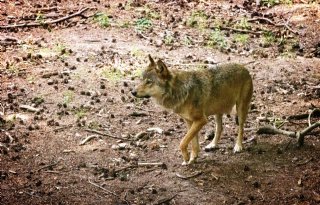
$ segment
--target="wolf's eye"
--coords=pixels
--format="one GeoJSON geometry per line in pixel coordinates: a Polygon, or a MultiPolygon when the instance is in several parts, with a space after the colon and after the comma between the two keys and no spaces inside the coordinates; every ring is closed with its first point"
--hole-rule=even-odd
{"type": "Polygon", "coordinates": [[[152,84],[154,82],[150,79],[146,79],[146,84],[152,84]]]}

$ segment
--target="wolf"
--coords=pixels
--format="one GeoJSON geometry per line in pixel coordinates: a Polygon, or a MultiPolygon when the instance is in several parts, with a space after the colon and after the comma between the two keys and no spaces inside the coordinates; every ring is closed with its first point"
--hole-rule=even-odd
{"type": "Polygon", "coordinates": [[[239,126],[237,139],[234,148],[234,152],[240,152],[243,148],[242,142],[243,140],[244,126],[247,116],[253,92],[253,85],[252,78],[247,69],[242,64],[232,64],[218,65],[216,68],[192,70],[169,70],[165,63],[160,59],[155,62],[151,55],[148,55],[150,63],[143,72],[140,84],[136,86],[132,92],[132,95],[139,98],[154,98],[157,103],[168,109],[172,110],[183,118],[187,124],[188,130],[186,134],[181,141],[179,147],[181,151],[183,159],[182,165],[192,164],[198,156],[200,150],[198,134],[201,129],[208,121],[208,116],[215,115],[215,136],[211,142],[204,149],[209,150],[216,148],[222,132],[222,116],[231,112],[234,107],[237,113],[237,118],[239,126]],[[187,151],[190,141],[192,146],[191,154],[187,151]]]}

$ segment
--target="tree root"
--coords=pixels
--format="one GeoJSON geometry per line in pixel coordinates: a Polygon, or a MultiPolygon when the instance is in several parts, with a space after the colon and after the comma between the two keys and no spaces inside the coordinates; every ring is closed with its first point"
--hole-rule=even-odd
{"type": "Polygon", "coordinates": [[[286,135],[292,138],[296,138],[299,147],[303,146],[304,142],[304,137],[314,129],[318,127],[320,127],[320,121],[317,122],[300,131],[295,132],[293,131],[288,131],[280,129],[277,128],[269,125],[262,127],[261,127],[257,130],[257,134],[269,134],[273,135],[278,134],[286,135]]]}

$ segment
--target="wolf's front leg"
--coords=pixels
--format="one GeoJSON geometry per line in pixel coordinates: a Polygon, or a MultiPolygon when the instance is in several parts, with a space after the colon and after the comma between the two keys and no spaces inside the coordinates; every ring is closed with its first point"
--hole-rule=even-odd
{"type": "Polygon", "coordinates": [[[200,130],[207,122],[206,118],[202,118],[198,120],[188,123],[189,130],[182,140],[180,144],[180,150],[181,150],[184,161],[182,164],[182,165],[186,165],[193,162],[198,155],[199,151],[199,145],[197,135],[200,130]],[[191,140],[195,140],[192,142],[197,146],[193,146],[192,149],[193,150],[192,153],[191,158],[189,158],[189,154],[187,149],[189,144],[191,140]]]}
{"type": "Polygon", "coordinates": [[[192,149],[190,158],[188,164],[191,164],[195,162],[198,157],[200,150],[199,142],[199,138],[197,134],[192,140],[192,149]]]}

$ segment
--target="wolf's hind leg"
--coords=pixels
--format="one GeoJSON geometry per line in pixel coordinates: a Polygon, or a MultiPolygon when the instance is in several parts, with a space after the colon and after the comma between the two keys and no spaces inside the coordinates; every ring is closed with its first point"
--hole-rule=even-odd
{"type": "Polygon", "coordinates": [[[218,114],[216,115],[215,116],[215,122],[216,126],[215,135],[214,139],[205,147],[205,151],[210,151],[217,147],[218,142],[220,139],[223,128],[222,127],[222,114],[218,114]]]}
{"type": "Polygon", "coordinates": [[[240,102],[242,103],[237,104],[237,110],[239,126],[238,127],[238,134],[235,146],[234,147],[234,153],[241,152],[243,148],[242,142],[243,142],[244,124],[246,120],[249,106],[249,104],[245,102],[240,102]]]}
{"type": "Polygon", "coordinates": [[[241,90],[240,97],[236,103],[236,107],[238,118],[239,126],[238,131],[238,135],[234,149],[234,153],[242,151],[243,147],[242,145],[243,139],[244,128],[244,124],[246,120],[248,112],[253,91],[253,87],[251,79],[249,79],[251,80],[246,82],[241,90]]]}

